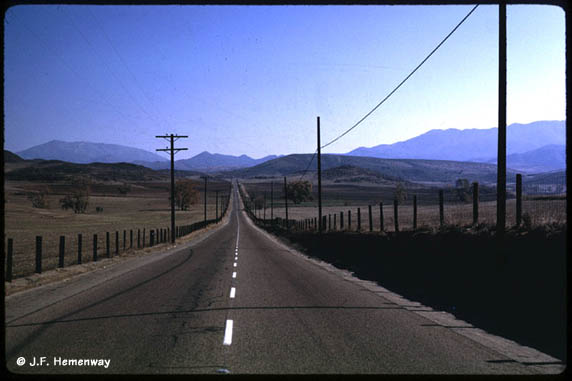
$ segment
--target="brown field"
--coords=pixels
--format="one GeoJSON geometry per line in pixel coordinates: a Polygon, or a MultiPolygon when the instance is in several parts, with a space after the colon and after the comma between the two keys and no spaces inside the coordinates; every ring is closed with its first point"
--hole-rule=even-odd
{"type": "MultiPolygon", "coordinates": [[[[357,230],[357,210],[360,209],[362,231],[369,231],[369,220],[368,205],[372,205],[372,223],[374,232],[380,230],[380,215],[379,204],[383,199],[384,231],[395,231],[393,199],[394,188],[351,185],[326,185],[322,187],[323,199],[322,215],[331,215],[333,229],[334,215],[336,213],[336,228],[340,229],[340,212],[344,213],[344,229],[348,229],[348,211],[351,211],[351,230],[357,230]]],[[[438,188],[417,188],[408,190],[408,198],[398,208],[399,230],[409,230],[413,228],[413,194],[417,195],[418,202],[417,213],[417,227],[438,228],[440,223],[438,200],[438,188]]],[[[536,226],[551,223],[566,223],[566,199],[562,198],[524,197],[522,204],[522,213],[530,216],[531,225],[536,226]]],[[[453,190],[445,190],[444,201],[444,224],[464,226],[472,224],[473,218],[472,201],[463,203],[456,200],[453,190]]],[[[479,223],[496,224],[496,194],[487,189],[483,193],[481,187],[479,207],[479,223]]],[[[288,208],[289,219],[301,220],[318,216],[316,185],[313,190],[314,200],[295,205],[289,203],[288,208]]],[[[270,201],[268,185],[259,183],[243,183],[249,196],[266,193],[266,218],[270,220],[270,201]]],[[[285,218],[285,211],[282,187],[274,185],[274,217],[285,218]]],[[[509,195],[506,205],[506,216],[507,226],[516,225],[516,200],[509,195]]],[[[259,218],[264,218],[264,210],[257,212],[259,218]]]]}
{"type": "MultiPolygon", "coordinates": [[[[126,231],[126,249],[130,247],[130,230],[133,230],[133,248],[137,246],[137,231],[146,231],[146,247],[149,242],[149,229],[170,228],[169,182],[132,183],[130,192],[121,196],[117,190],[117,184],[96,184],[92,186],[87,213],[77,214],[70,210],[62,210],[58,202],[69,189],[67,184],[46,184],[6,181],[5,186],[5,231],[6,241],[13,238],[13,277],[29,275],[35,271],[35,236],[42,236],[43,248],[42,269],[51,269],[57,267],[59,252],[59,236],[65,235],[65,266],[77,263],[77,248],[78,234],[82,233],[82,262],[90,262],[93,257],[93,235],[98,234],[98,256],[102,257],[106,255],[106,233],[110,232],[110,252],[115,253],[115,231],[119,232],[120,253],[124,249],[123,231],[126,231]],[[34,208],[26,196],[27,192],[47,186],[51,189],[48,198],[49,207],[44,209],[34,208]],[[96,213],[96,207],[103,207],[103,213],[96,213]]],[[[204,217],[204,201],[201,187],[200,203],[194,205],[187,211],[176,211],[176,225],[184,225],[202,221],[204,217]]],[[[213,182],[208,184],[207,219],[215,218],[216,205],[214,191],[219,189],[219,196],[228,193],[228,183],[213,182]]]]}

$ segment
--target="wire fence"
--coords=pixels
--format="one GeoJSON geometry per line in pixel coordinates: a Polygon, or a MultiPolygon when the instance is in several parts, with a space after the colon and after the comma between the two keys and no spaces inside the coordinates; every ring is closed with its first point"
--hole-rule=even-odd
{"type": "Polygon", "coordinates": [[[230,202],[230,191],[225,194],[220,195],[216,206],[208,204],[209,219],[205,219],[199,214],[193,214],[193,218],[186,219],[185,223],[179,223],[172,233],[168,222],[159,223],[145,222],[137,225],[128,227],[124,226],[118,229],[115,224],[87,226],[74,232],[43,231],[39,233],[28,232],[24,234],[7,234],[5,253],[6,253],[5,272],[7,281],[53,269],[67,267],[72,265],[93,262],[103,258],[109,258],[119,255],[149,248],[158,244],[170,242],[170,238],[173,233],[177,239],[215,223],[220,222],[226,213],[230,202]]]}
{"type": "MultiPolygon", "coordinates": [[[[385,231],[408,230],[424,228],[434,229],[445,225],[468,226],[475,224],[496,225],[497,203],[496,186],[488,184],[471,184],[461,182],[453,186],[420,186],[416,184],[400,184],[396,187],[359,186],[352,185],[340,186],[324,186],[322,192],[322,223],[325,230],[336,230],[385,231]]],[[[506,227],[519,226],[531,227],[553,223],[562,224],[567,223],[566,206],[566,178],[565,171],[541,177],[537,175],[521,175],[520,198],[516,179],[507,185],[506,214],[506,227]]],[[[274,182],[272,201],[269,196],[270,183],[245,183],[242,189],[246,205],[254,218],[264,221],[278,220],[283,222],[286,218],[286,205],[283,187],[274,182]]],[[[316,229],[319,224],[318,217],[317,190],[313,189],[313,200],[295,204],[288,202],[288,216],[289,224],[294,227],[316,229]]]]}

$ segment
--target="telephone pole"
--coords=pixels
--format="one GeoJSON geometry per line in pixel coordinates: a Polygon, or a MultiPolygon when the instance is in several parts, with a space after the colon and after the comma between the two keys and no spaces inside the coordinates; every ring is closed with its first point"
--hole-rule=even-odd
{"type": "Polygon", "coordinates": [[[271,216],[270,218],[272,223],[273,219],[273,182],[271,182],[270,201],[271,199],[271,216]]]}
{"type": "Polygon", "coordinates": [[[206,224],[207,218],[207,180],[208,176],[204,175],[206,176],[201,176],[201,178],[204,178],[204,220],[206,224]]]}
{"type": "Polygon", "coordinates": [[[499,6],[499,66],[498,89],[498,142],[497,165],[497,236],[504,235],[506,214],[506,62],[506,4],[500,1],[499,6]]]}
{"type": "Polygon", "coordinates": [[[177,140],[181,138],[188,138],[188,136],[183,136],[171,134],[170,135],[156,136],[156,138],[161,138],[170,140],[170,148],[160,149],[156,149],[156,151],[170,152],[170,156],[171,168],[170,172],[171,180],[171,185],[170,189],[171,193],[171,243],[175,243],[175,230],[176,232],[175,223],[175,188],[174,171],[175,173],[174,164],[174,157],[175,153],[183,150],[187,150],[187,148],[175,148],[173,143],[177,140]]]}
{"type": "Polygon", "coordinates": [[[320,118],[318,115],[317,120],[317,160],[318,182],[318,207],[319,211],[318,222],[318,230],[320,234],[323,228],[322,223],[322,197],[321,190],[322,192],[321,185],[321,164],[320,129],[320,118]]]}
{"type": "Polygon", "coordinates": [[[216,197],[215,198],[216,202],[215,200],[216,209],[215,214],[215,219],[218,219],[218,198],[219,190],[216,190],[215,193],[216,197]]]}

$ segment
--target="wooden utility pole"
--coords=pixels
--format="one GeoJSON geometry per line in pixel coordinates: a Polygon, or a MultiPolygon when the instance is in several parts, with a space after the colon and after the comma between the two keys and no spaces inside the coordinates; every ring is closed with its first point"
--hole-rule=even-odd
{"type": "MultiPolygon", "coordinates": [[[[175,197],[174,162],[174,156],[176,152],[188,149],[186,148],[175,148],[174,145],[175,141],[181,138],[188,138],[188,136],[182,136],[171,134],[170,135],[156,136],[156,138],[162,138],[170,140],[170,148],[160,149],[155,150],[160,151],[170,152],[170,156],[171,168],[170,172],[171,180],[171,230],[174,231],[175,229],[175,197]]],[[[171,237],[171,242],[174,243],[175,241],[175,237],[173,234],[171,237]]]]}
{"type": "Polygon", "coordinates": [[[207,218],[207,180],[208,176],[201,176],[201,178],[204,178],[204,221],[206,224],[207,218]]]}
{"type": "Polygon", "coordinates": [[[317,160],[318,182],[318,230],[320,234],[323,228],[322,223],[322,197],[321,190],[322,192],[321,185],[321,158],[320,135],[320,118],[318,115],[317,120],[317,160]]]}
{"type": "Polygon", "coordinates": [[[503,235],[505,230],[506,210],[506,4],[499,2],[499,56],[498,103],[498,144],[497,167],[497,235],[503,235]]]}
{"type": "Polygon", "coordinates": [[[218,198],[219,190],[216,190],[215,193],[215,219],[218,219],[218,198]]]}
{"type": "Polygon", "coordinates": [[[286,225],[287,231],[289,227],[288,224],[288,209],[287,190],[287,183],[286,176],[284,176],[284,189],[285,205],[285,209],[286,225]]]}

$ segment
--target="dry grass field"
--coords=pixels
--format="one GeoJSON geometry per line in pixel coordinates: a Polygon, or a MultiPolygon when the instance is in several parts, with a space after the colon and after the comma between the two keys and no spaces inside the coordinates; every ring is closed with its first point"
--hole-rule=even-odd
{"type": "MultiPolygon", "coordinates": [[[[372,223],[374,232],[380,230],[380,214],[379,203],[383,199],[384,231],[395,231],[393,199],[395,188],[352,185],[334,185],[328,184],[323,187],[323,200],[322,215],[326,216],[331,215],[331,226],[334,227],[334,213],[336,217],[336,229],[340,229],[340,211],[344,214],[344,229],[348,230],[348,210],[351,215],[351,230],[357,230],[358,207],[360,210],[362,231],[369,231],[369,220],[368,205],[372,206],[372,223]]],[[[417,213],[417,228],[438,228],[440,223],[438,199],[438,189],[418,187],[414,189],[408,189],[408,199],[398,206],[398,221],[400,230],[409,230],[413,228],[413,194],[417,195],[418,202],[417,213]]],[[[522,204],[522,213],[530,217],[531,227],[551,223],[567,223],[565,198],[553,199],[528,199],[524,197],[522,204]]],[[[472,201],[462,202],[455,199],[454,192],[450,188],[444,195],[444,224],[463,226],[473,224],[473,210],[472,201]]],[[[482,188],[479,206],[479,223],[496,224],[496,195],[489,188],[482,192],[482,188]]],[[[315,185],[313,191],[314,200],[288,206],[289,219],[302,220],[308,218],[318,217],[317,195],[315,185]]],[[[266,218],[270,220],[270,202],[268,184],[244,182],[244,187],[250,196],[266,193],[266,218]]],[[[285,218],[283,190],[275,184],[274,191],[274,217],[285,218]]],[[[506,214],[507,227],[516,224],[516,201],[514,197],[508,199],[506,204],[507,216],[506,214]]],[[[257,212],[259,218],[264,218],[264,210],[257,212]]]]}
{"type": "MultiPolygon", "coordinates": [[[[133,248],[137,247],[137,234],[139,229],[142,238],[144,228],[146,242],[149,243],[149,233],[150,229],[170,228],[169,182],[137,183],[131,184],[131,191],[123,195],[117,191],[117,184],[93,184],[86,213],[76,214],[70,210],[60,209],[59,201],[66,192],[66,184],[43,184],[28,182],[14,182],[6,181],[5,186],[5,231],[6,241],[13,238],[13,277],[25,276],[35,271],[35,236],[42,236],[43,255],[42,264],[43,269],[51,269],[57,267],[59,252],[59,236],[65,236],[65,266],[77,263],[78,234],[82,234],[82,262],[90,262],[93,257],[93,235],[98,234],[98,256],[102,257],[106,255],[106,232],[110,233],[111,254],[115,253],[115,232],[119,232],[119,246],[122,253],[124,245],[123,231],[126,232],[125,248],[130,249],[130,231],[133,231],[133,248]],[[48,208],[34,208],[27,197],[27,193],[46,186],[50,187],[50,194],[47,198],[48,208]],[[103,212],[96,212],[96,207],[103,207],[103,212]]],[[[186,211],[176,211],[176,225],[185,225],[204,220],[204,207],[202,189],[199,202],[186,211]]],[[[228,183],[208,183],[207,219],[215,218],[216,205],[214,191],[219,189],[219,196],[228,193],[228,183]]]]}

